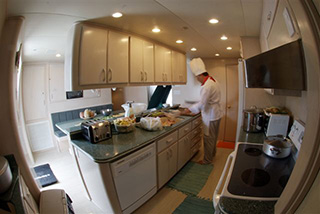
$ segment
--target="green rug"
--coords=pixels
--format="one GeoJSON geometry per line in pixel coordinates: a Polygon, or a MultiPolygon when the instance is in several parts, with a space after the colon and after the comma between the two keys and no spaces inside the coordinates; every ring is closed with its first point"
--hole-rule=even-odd
{"type": "Polygon", "coordinates": [[[213,202],[208,200],[202,199],[192,196],[187,196],[187,198],[174,210],[173,214],[212,214],[214,213],[213,202]]]}
{"type": "Polygon", "coordinates": [[[192,195],[196,196],[201,190],[206,183],[207,180],[213,168],[213,165],[202,165],[191,161],[185,165],[167,184],[167,187],[174,189],[175,189],[188,195],[192,195]]]}

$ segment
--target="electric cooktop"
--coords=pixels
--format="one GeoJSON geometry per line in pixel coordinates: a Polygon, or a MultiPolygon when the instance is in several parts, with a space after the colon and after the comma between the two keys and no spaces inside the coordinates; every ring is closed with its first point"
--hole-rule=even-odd
{"type": "Polygon", "coordinates": [[[231,176],[230,181],[227,188],[230,193],[236,195],[255,197],[273,197],[271,198],[279,197],[287,183],[295,163],[291,154],[287,158],[281,159],[276,159],[268,156],[263,153],[262,149],[263,145],[251,144],[239,144],[233,169],[231,176]]]}

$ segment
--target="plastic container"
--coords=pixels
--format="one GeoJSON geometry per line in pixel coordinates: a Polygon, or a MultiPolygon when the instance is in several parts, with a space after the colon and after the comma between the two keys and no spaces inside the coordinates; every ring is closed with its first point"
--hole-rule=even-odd
{"type": "MultiPolygon", "coordinates": [[[[141,113],[146,110],[147,110],[147,104],[143,103],[134,103],[130,104],[132,105],[133,114],[136,115],[137,115],[141,113]]],[[[121,107],[127,112],[129,109],[129,104],[122,104],[121,107]]]]}

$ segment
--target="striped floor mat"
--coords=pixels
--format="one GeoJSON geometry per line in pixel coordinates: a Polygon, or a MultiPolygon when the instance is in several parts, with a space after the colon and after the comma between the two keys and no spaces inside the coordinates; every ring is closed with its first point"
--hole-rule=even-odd
{"type": "Polygon", "coordinates": [[[209,200],[201,199],[197,197],[193,196],[187,196],[187,198],[174,210],[173,214],[212,214],[214,213],[213,202],[209,200]]]}

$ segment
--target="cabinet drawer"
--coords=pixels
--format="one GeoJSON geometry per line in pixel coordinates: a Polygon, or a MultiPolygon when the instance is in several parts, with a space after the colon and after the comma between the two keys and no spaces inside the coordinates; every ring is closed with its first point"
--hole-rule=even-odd
{"type": "Polygon", "coordinates": [[[189,139],[191,139],[197,135],[201,135],[202,131],[202,126],[198,126],[198,127],[192,130],[191,134],[191,138],[189,139]]]}
{"type": "Polygon", "coordinates": [[[198,141],[201,141],[201,135],[199,134],[197,135],[195,135],[191,140],[191,147],[195,145],[198,141]]]}
{"type": "Polygon", "coordinates": [[[202,120],[200,116],[199,118],[198,118],[193,121],[192,122],[192,129],[193,129],[200,125],[201,123],[202,125],[202,120]]]}
{"type": "Polygon", "coordinates": [[[185,136],[189,133],[190,133],[192,124],[190,123],[188,123],[188,124],[179,129],[179,139],[185,136]]]}
{"type": "Polygon", "coordinates": [[[164,149],[172,144],[176,141],[177,141],[178,137],[178,131],[174,131],[174,132],[163,138],[159,140],[158,139],[157,146],[157,151],[158,153],[162,151],[164,149]]]}
{"type": "Polygon", "coordinates": [[[199,140],[193,147],[192,145],[191,152],[191,157],[196,154],[199,150],[201,146],[201,141],[199,140]]]}

